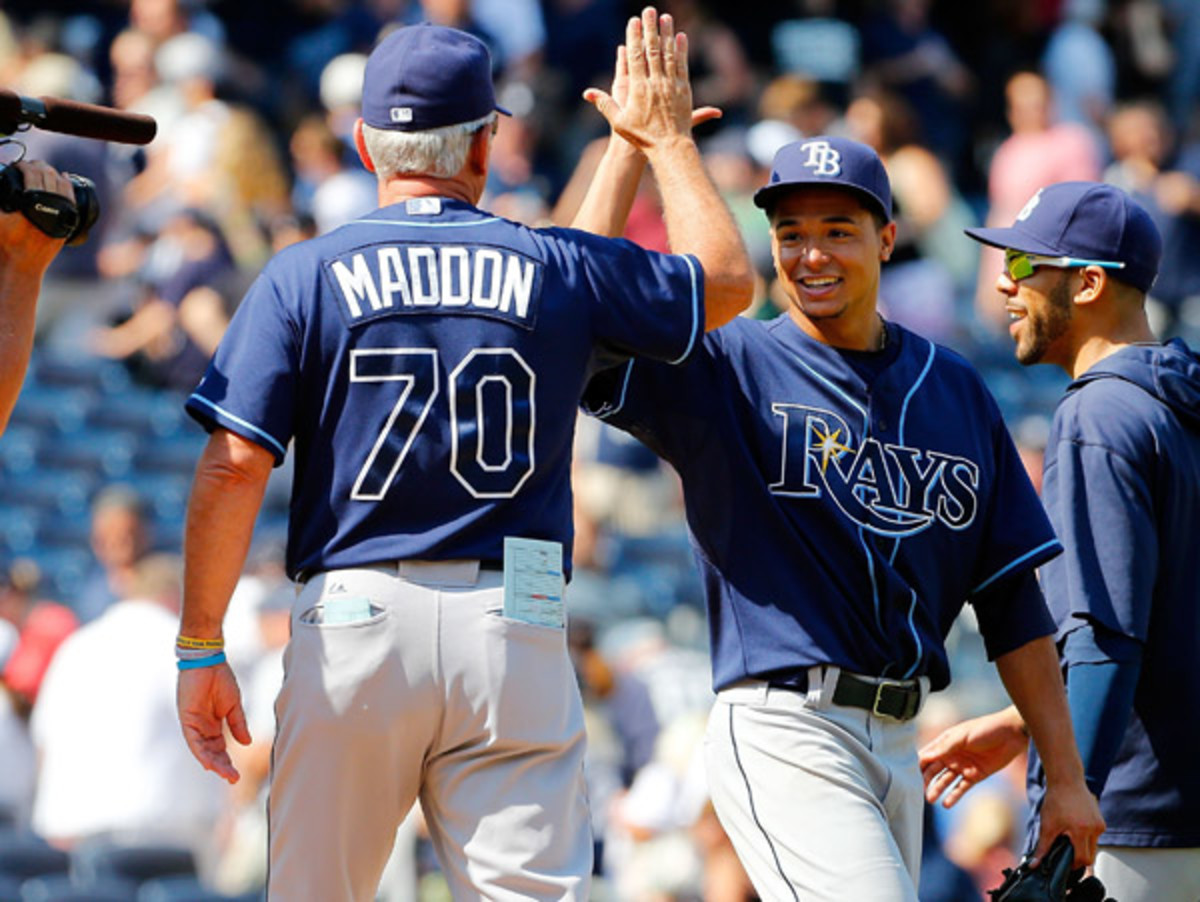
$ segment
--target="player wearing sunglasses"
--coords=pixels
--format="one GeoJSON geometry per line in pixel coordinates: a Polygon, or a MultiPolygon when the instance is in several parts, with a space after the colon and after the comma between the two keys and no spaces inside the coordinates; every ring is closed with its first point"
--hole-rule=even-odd
{"type": "MultiPolygon", "coordinates": [[[[1185,749],[1200,748],[1200,608],[1200,574],[1194,562],[1200,519],[1200,358],[1179,338],[1159,343],[1144,311],[1163,247],[1149,214],[1118,188],[1097,183],[1065,182],[1039,190],[1010,228],[968,229],[969,236],[1007,252],[996,287],[1005,297],[1020,363],[1056,363],[1073,378],[1055,414],[1045,452],[1043,499],[1065,553],[1043,565],[1038,576],[1057,625],[1056,635],[1073,727],[1089,788],[1098,796],[1107,829],[1100,839],[1094,870],[1112,896],[1125,902],[1194,902],[1200,898],[1200,774],[1185,749]]],[[[952,727],[923,749],[920,756],[930,802],[944,793],[949,806],[980,779],[1001,767],[1026,745],[1019,714],[1012,708],[952,727]]],[[[1034,762],[1029,789],[1035,810],[1044,793],[1043,772],[1034,762]]]]}

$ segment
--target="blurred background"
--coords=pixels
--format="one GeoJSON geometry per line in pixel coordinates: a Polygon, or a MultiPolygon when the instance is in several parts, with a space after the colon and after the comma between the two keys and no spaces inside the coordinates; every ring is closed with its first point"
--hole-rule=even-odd
{"type": "MultiPolygon", "coordinates": [[[[27,155],[96,180],[104,214],[86,244],[59,256],[43,290],[32,366],[0,453],[0,900],[257,900],[265,873],[264,790],[291,592],[281,571],[290,478],[286,464],[271,482],[246,572],[231,606],[226,634],[257,742],[239,757],[244,780],[231,790],[189,759],[175,722],[173,641],[178,605],[180,536],[190,478],[205,435],[181,410],[247,286],[273,251],[340,226],[375,206],[375,187],[350,146],[366,54],[387,29],[424,19],[472,31],[491,46],[501,103],[516,114],[501,120],[484,207],[530,225],[569,224],[603,146],[604,121],[579,95],[589,85],[606,86],[625,21],[641,4],[606,0],[43,0],[0,3],[0,84],[22,93],[103,103],[156,116],[159,137],[141,149],[30,131],[27,155]]],[[[999,402],[1036,483],[1050,417],[1067,379],[1052,367],[1021,368],[1013,361],[1002,300],[993,287],[1000,261],[961,234],[964,226],[1009,223],[1038,186],[1064,179],[1106,180],[1129,190],[1156,216],[1167,246],[1151,302],[1155,330],[1200,342],[1200,4],[1190,0],[814,0],[745,3],[663,0],[690,41],[695,101],[725,110],[696,134],[713,178],[736,216],[761,276],[752,317],[779,315],[765,219],[750,201],[779,145],[808,134],[845,133],[875,146],[887,164],[895,193],[900,241],[880,288],[884,314],[960,352],[978,366],[999,402]]],[[[710,697],[703,607],[675,479],[653,455],[624,435],[584,419],[578,426],[576,576],[569,590],[571,648],[586,702],[590,741],[588,775],[598,853],[595,898],[652,902],[754,898],[708,803],[697,747],[710,697]]],[[[952,812],[930,810],[923,900],[979,900],[1018,853],[1025,817],[1021,771],[1010,771],[975,791],[952,812]]],[[[1003,703],[968,610],[950,636],[955,683],[922,713],[927,730],[1003,703]]],[[[401,828],[380,899],[447,899],[417,813],[401,828]]],[[[626,234],[644,247],[667,249],[654,183],[644,183],[626,234]]]]}

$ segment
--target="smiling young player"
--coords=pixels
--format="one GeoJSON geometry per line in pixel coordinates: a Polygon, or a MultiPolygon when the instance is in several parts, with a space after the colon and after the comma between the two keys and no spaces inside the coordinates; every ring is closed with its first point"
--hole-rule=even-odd
{"type": "MultiPolygon", "coordinates": [[[[945,687],[951,678],[943,639],[966,600],[975,607],[987,646],[1051,773],[1041,849],[1062,831],[1072,836],[1081,863],[1090,861],[1103,821],[1084,783],[1050,636],[1054,629],[1032,570],[1060,550],[996,407],[979,377],[961,357],[881,318],[876,310],[880,272],[896,239],[888,178],[879,157],[865,145],[840,137],[818,137],[788,145],[777,154],[769,182],[754,198],[770,219],[776,273],[791,303],[786,314],[768,323],[739,318],[706,336],[694,359],[675,370],[641,358],[593,378],[584,402],[592,412],[640,437],[676,468],[682,477],[689,526],[707,591],[716,699],[705,746],[714,805],[760,896],[766,899],[916,899],[923,803],[913,720],[927,692],[945,687]]],[[[584,225],[610,232],[618,220],[597,215],[584,225]]],[[[618,188],[601,178],[593,192],[611,197],[618,188]]]]}

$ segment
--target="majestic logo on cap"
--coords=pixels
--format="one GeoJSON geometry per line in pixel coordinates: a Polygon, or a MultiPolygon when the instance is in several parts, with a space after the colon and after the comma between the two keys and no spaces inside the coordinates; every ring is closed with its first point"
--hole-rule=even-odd
{"type": "Polygon", "coordinates": [[[814,174],[821,176],[835,176],[841,174],[841,154],[826,141],[810,141],[801,145],[801,150],[808,150],[808,158],[801,164],[813,170],[814,174]]]}
{"type": "Polygon", "coordinates": [[[1040,202],[1040,199],[1043,189],[1039,189],[1030,199],[1020,211],[1015,219],[1018,221],[1026,221],[1040,202]]]}
{"type": "Polygon", "coordinates": [[[410,107],[390,107],[389,112],[390,120],[394,123],[409,123],[413,121],[413,109],[410,107]]]}

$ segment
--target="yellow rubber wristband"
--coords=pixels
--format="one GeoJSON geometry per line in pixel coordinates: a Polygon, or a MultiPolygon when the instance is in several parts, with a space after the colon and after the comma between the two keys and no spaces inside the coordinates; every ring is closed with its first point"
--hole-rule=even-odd
{"type": "Polygon", "coordinates": [[[207,639],[187,637],[181,635],[177,637],[176,644],[178,647],[188,649],[223,649],[225,644],[223,638],[207,639]]]}

